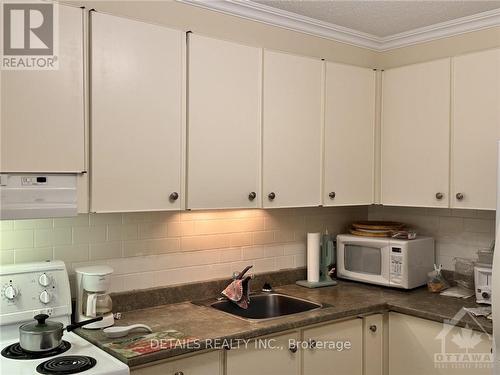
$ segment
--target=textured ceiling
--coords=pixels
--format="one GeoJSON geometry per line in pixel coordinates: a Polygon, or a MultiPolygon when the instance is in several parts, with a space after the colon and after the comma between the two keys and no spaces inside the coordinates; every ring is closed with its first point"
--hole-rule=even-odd
{"type": "Polygon", "coordinates": [[[380,1],[376,0],[368,1],[354,0],[348,1],[326,0],[321,1],[313,0],[251,0],[254,2],[312,18],[318,20],[349,28],[380,37],[384,37],[451,20],[475,14],[494,9],[500,8],[500,1],[494,0],[487,1],[477,0],[462,1],[454,0],[430,1],[380,1]]]}

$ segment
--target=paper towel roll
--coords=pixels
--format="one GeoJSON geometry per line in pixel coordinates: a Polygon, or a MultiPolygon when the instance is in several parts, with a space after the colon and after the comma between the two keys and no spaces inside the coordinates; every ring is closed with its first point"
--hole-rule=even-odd
{"type": "Polygon", "coordinates": [[[320,247],[321,233],[307,233],[307,281],[312,282],[319,282],[320,266],[320,247]]]}

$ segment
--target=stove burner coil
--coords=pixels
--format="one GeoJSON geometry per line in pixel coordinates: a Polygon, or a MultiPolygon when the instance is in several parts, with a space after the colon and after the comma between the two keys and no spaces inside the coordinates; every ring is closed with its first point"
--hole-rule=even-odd
{"type": "Polygon", "coordinates": [[[52,350],[47,351],[43,352],[28,352],[22,349],[19,343],[12,344],[6,347],[1,351],[1,355],[7,358],[19,360],[28,360],[45,358],[61,354],[67,351],[71,348],[71,344],[67,341],[63,341],[58,347],[52,350]]]}
{"type": "Polygon", "coordinates": [[[96,361],[94,358],[86,356],[60,356],[62,357],[57,357],[44,362],[38,365],[36,369],[38,373],[43,374],[54,374],[63,375],[79,373],[90,369],[96,365],[96,361]]]}

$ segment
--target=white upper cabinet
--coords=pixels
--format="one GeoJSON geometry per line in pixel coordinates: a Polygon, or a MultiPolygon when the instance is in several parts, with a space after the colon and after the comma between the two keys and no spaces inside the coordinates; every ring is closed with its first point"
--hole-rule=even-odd
{"type": "Polygon", "coordinates": [[[326,91],[325,114],[324,153],[324,178],[323,201],[324,206],[349,205],[364,205],[373,203],[374,173],[375,87],[375,70],[327,62],[326,67],[326,91]]]}
{"type": "Polygon", "coordinates": [[[452,152],[452,166],[451,207],[459,208],[496,209],[496,192],[497,142],[499,138],[500,124],[500,50],[496,49],[457,57],[453,59],[452,152]]]}
{"type": "Polygon", "coordinates": [[[262,49],[196,35],[190,35],[189,42],[188,138],[187,175],[187,207],[191,209],[234,208],[252,208],[259,207],[261,202],[260,181],[260,164],[261,144],[260,139],[261,115],[262,49]]]}
{"type": "Polygon", "coordinates": [[[84,79],[83,11],[79,8],[59,5],[59,30],[55,36],[59,39],[58,63],[59,67],[55,70],[2,70],[1,75],[1,141],[0,172],[85,172],[84,79]]]}
{"type": "Polygon", "coordinates": [[[264,50],[263,105],[263,207],[286,207],[317,206],[321,204],[321,176],[322,172],[321,149],[323,71],[324,64],[321,60],[264,50]]]}
{"type": "Polygon", "coordinates": [[[450,120],[450,58],[387,70],[383,75],[382,137],[381,152],[381,199],[383,204],[389,205],[433,207],[447,207],[449,202],[449,154],[450,120]]]}
{"type": "Polygon", "coordinates": [[[91,180],[91,212],[166,210],[181,209],[181,179],[183,119],[184,65],[183,54],[185,42],[184,33],[158,26],[98,13],[92,13],[91,20],[92,117],[91,122],[92,171],[91,180]]]}

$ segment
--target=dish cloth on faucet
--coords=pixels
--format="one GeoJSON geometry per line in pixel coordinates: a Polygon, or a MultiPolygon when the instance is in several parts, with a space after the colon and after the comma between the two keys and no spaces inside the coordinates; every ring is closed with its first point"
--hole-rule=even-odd
{"type": "Polygon", "coordinates": [[[243,278],[244,274],[253,266],[247,266],[222,292],[223,295],[243,309],[247,309],[250,302],[249,293],[249,282],[251,278],[250,276],[243,278]]]}

